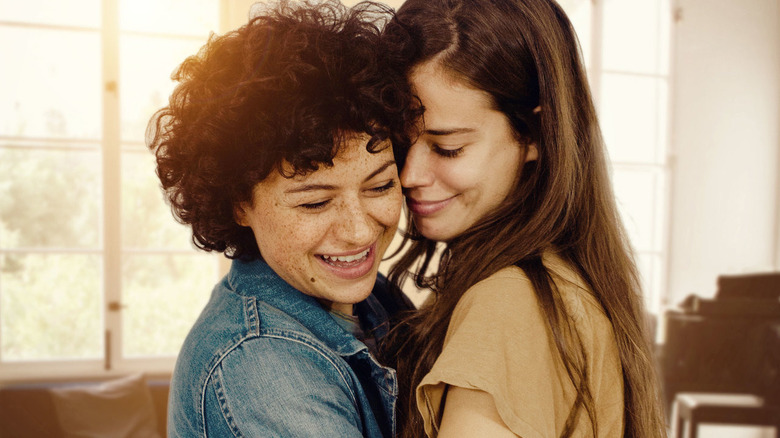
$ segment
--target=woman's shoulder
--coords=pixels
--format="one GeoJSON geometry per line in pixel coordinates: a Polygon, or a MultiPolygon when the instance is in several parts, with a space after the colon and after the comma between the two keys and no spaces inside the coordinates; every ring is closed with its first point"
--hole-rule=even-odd
{"type": "Polygon", "coordinates": [[[463,331],[468,329],[481,332],[488,326],[508,333],[521,326],[523,331],[527,331],[530,326],[539,326],[541,314],[537,299],[532,284],[522,269],[513,266],[503,268],[475,284],[465,292],[456,305],[450,320],[449,331],[451,336],[455,331],[463,331]]]}
{"type": "Polygon", "coordinates": [[[529,299],[533,297],[533,286],[523,270],[515,266],[508,266],[501,269],[471,286],[464,294],[458,305],[486,301],[503,303],[529,299]]]}
{"type": "MultiPolygon", "coordinates": [[[[521,312],[537,312],[539,308],[539,301],[533,284],[524,270],[517,266],[511,265],[503,268],[473,285],[463,294],[456,307],[456,312],[474,307],[483,308],[488,308],[493,312],[500,314],[510,311],[514,316],[521,312]]],[[[552,275],[553,280],[557,284],[556,276],[552,275]]]]}
{"type": "MultiPolygon", "coordinates": [[[[533,285],[526,273],[519,267],[512,265],[501,269],[470,287],[461,298],[456,307],[456,313],[469,312],[476,309],[498,315],[511,312],[515,319],[522,313],[527,315],[541,313],[539,300],[533,285]]],[[[597,330],[609,328],[609,322],[603,309],[587,284],[570,264],[554,253],[545,253],[542,261],[549,274],[565,305],[568,313],[576,322],[597,325],[597,330]]]]}
{"type": "MultiPolygon", "coordinates": [[[[507,289],[517,290],[521,292],[533,293],[533,286],[527,274],[519,266],[511,265],[501,269],[470,287],[464,296],[468,294],[475,295],[494,295],[494,298],[509,298],[513,296],[503,293],[507,289]]],[[[546,252],[541,260],[543,264],[556,286],[564,296],[578,289],[588,295],[592,295],[589,288],[569,263],[553,252],[546,252]]]]}
{"type": "Polygon", "coordinates": [[[550,252],[543,259],[543,263],[548,270],[565,303],[570,316],[577,322],[588,322],[604,329],[611,327],[604,310],[592,290],[570,263],[566,262],[563,258],[550,252]]]}
{"type": "Polygon", "coordinates": [[[297,318],[256,296],[243,296],[222,285],[217,285],[211,299],[190,331],[180,352],[180,361],[204,370],[213,370],[215,366],[231,362],[239,369],[247,363],[273,361],[281,363],[293,363],[312,362],[328,364],[333,368],[340,368],[339,355],[297,318]]]}

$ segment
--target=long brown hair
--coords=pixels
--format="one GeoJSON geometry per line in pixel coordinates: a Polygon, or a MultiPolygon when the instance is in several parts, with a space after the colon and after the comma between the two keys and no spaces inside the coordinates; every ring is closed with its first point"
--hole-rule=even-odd
{"type": "Polygon", "coordinates": [[[591,289],[612,323],[624,375],[625,437],[658,437],[666,435],[641,297],[638,276],[610,185],[602,137],[582,64],[578,41],[571,24],[562,9],[552,0],[406,0],[383,33],[398,68],[407,74],[415,65],[434,59],[454,77],[492,96],[494,105],[506,115],[521,143],[535,142],[539,159],[526,163],[515,188],[502,205],[464,233],[445,244],[435,275],[426,275],[435,255],[436,243],[425,238],[411,224],[407,237],[411,245],[391,271],[391,280],[400,285],[411,274],[418,286],[431,288],[435,297],[430,304],[411,316],[393,332],[393,357],[387,359],[397,367],[401,393],[399,400],[399,428],[402,436],[424,436],[423,425],[415,402],[415,389],[441,352],[450,317],[459,299],[469,287],[508,265],[522,268],[533,284],[554,341],[577,395],[561,436],[570,436],[583,409],[596,436],[598,426],[588,380],[585,352],[572,321],[567,317],[560,295],[541,259],[543,252],[553,249],[576,270],[591,289]]]}

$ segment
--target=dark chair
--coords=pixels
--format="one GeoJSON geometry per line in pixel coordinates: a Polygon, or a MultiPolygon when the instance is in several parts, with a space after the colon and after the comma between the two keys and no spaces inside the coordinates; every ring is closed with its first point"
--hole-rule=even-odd
{"type": "Polygon", "coordinates": [[[672,412],[672,437],[682,437],[687,428],[688,437],[695,438],[700,423],[715,423],[736,425],[773,426],[780,433],[780,327],[780,274],[721,277],[719,283],[723,290],[712,300],[692,296],[684,302],[681,311],[669,311],[665,316],[666,338],[660,358],[667,410],[672,412]],[[739,295],[740,284],[744,285],[745,295],[739,295]]]}

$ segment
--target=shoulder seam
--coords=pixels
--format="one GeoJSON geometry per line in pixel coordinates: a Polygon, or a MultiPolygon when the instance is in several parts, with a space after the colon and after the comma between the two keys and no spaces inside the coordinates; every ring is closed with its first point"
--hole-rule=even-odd
{"type": "MultiPolygon", "coordinates": [[[[303,333],[273,329],[264,331],[262,330],[258,333],[240,338],[220,354],[206,373],[206,381],[212,378],[217,367],[223,362],[226,357],[240,345],[245,342],[253,339],[270,338],[284,340],[296,343],[302,345],[315,352],[329,363],[337,372],[348,389],[353,404],[357,405],[357,398],[351,385],[348,378],[337,362],[324,351],[323,347],[315,342],[311,342],[310,337],[303,333]]],[[[206,386],[204,383],[201,398],[202,411],[205,412],[205,396],[206,386]]]]}

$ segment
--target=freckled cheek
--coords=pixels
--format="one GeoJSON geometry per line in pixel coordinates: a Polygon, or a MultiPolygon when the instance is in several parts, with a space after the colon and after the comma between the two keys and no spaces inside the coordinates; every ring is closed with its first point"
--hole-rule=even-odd
{"type": "Polygon", "coordinates": [[[275,253],[282,263],[286,262],[289,263],[298,258],[313,250],[314,243],[318,241],[320,237],[308,221],[292,217],[288,217],[282,221],[278,221],[267,229],[269,239],[267,239],[268,244],[274,246],[266,249],[275,253]]]}
{"type": "Polygon", "coordinates": [[[293,240],[300,253],[318,253],[322,250],[321,245],[329,238],[335,222],[329,213],[319,215],[308,215],[291,220],[285,235],[281,237],[286,240],[293,240]]]}
{"type": "Polygon", "coordinates": [[[396,227],[400,218],[400,214],[402,209],[403,196],[400,190],[398,190],[393,195],[383,199],[378,199],[374,208],[373,216],[379,224],[385,227],[392,228],[396,227]]]}

